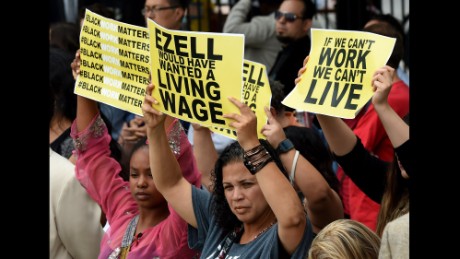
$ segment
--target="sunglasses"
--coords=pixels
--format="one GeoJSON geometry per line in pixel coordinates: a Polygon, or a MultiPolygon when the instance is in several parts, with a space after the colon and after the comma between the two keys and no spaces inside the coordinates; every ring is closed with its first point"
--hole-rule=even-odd
{"type": "Polygon", "coordinates": [[[278,20],[282,17],[284,16],[285,20],[288,22],[293,22],[297,19],[302,19],[302,17],[297,15],[293,13],[284,13],[277,10],[276,12],[275,10],[275,19],[278,20]]]}

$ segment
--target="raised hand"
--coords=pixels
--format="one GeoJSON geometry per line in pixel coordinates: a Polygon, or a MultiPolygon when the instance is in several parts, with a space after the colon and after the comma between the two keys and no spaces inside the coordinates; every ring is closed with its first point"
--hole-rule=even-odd
{"type": "Polygon", "coordinates": [[[281,142],[285,139],[286,139],[286,136],[282,127],[280,123],[275,119],[271,113],[269,108],[268,107],[264,107],[265,112],[268,118],[267,123],[263,126],[262,131],[261,133],[265,136],[267,140],[271,145],[272,147],[277,148],[281,142]]]}
{"type": "Polygon", "coordinates": [[[153,104],[158,104],[157,100],[151,96],[154,86],[151,82],[147,87],[145,96],[144,101],[142,105],[142,113],[143,111],[145,125],[147,126],[147,131],[157,129],[160,125],[162,129],[163,127],[164,129],[164,124],[166,116],[166,115],[154,108],[153,109],[153,104]]]}
{"type": "Polygon", "coordinates": [[[239,108],[241,114],[234,113],[228,114],[224,114],[223,117],[228,118],[233,120],[229,125],[232,127],[234,127],[237,133],[237,139],[243,149],[247,150],[256,146],[260,144],[257,135],[257,119],[255,114],[250,107],[233,97],[227,97],[235,106],[239,108]]]}
{"type": "Polygon", "coordinates": [[[372,99],[372,103],[376,106],[387,104],[387,99],[393,83],[394,70],[395,69],[389,66],[385,66],[378,69],[374,74],[372,80],[372,85],[374,93],[372,99]]]}
{"type": "Polygon", "coordinates": [[[392,86],[395,70],[388,66],[384,66],[384,67],[377,69],[373,76],[372,83],[374,94],[372,98],[372,102],[382,124],[394,148],[401,146],[404,143],[409,140],[409,127],[390,105],[388,102],[388,96],[392,86]]]}

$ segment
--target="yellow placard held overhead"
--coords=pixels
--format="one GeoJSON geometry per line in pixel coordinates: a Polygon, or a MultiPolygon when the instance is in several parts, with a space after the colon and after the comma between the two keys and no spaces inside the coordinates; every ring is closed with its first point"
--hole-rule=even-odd
{"type": "Polygon", "coordinates": [[[285,105],[295,109],[349,119],[355,118],[356,114],[360,111],[373,95],[371,81],[375,70],[385,65],[393,50],[396,39],[368,32],[358,31],[311,29],[312,45],[306,70],[301,76],[301,80],[282,102],[285,105]]]}
{"type": "Polygon", "coordinates": [[[268,119],[266,113],[265,115],[264,107],[270,107],[272,95],[267,73],[265,65],[253,61],[245,60],[244,63],[243,76],[243,80],[244,84],[242,93],[244,102],[255,112],[257,119],[257,127],[258,137],[262,139],[267,139],[261,132],[262,128],[266,123],[268,119]]]}
{"type": "MultiPolygon", "coordinates": [[[[247,60],[244,60],[243,71],[243,86],[241,94],[242,96],[241,100],[249,106],[256,115],[257,119],[257,126],[258,138],[263,139],[267,139],[261,132],[262,128],[266,123],[268,119],[264,111],[264,107],[270,107],[272,95],[267,73],[265,65],[255,62],[247,60]]],[[[231,138],[236,139],[236,133],[234,130],[224,129],[217,127],[210,127],[211,131],[224,135],[231,138]]]]}
{"type": "Polygon", "coordinates": [[[222,116],[227,113],[239,113],[238,109],[228,100],[227,96],[241,97],[244,48],[244,36],[240,34],[209,33],[172,30],[167,29],[157,24],[153,20],[148,20],[148,28],[150,36],[150,47],[152,81],[155,86],[152,95],[159,103],[153,107],[171,116],[193,123],[197,123],[209,128],[214,127],[230,129],[229,120],[222,116]]]}
{"type": "Polygon", "coordinates": [[[80,35],[80,55],[81,59],[80,74],[76,81],[74,93],[131,112],[135,114],[142,115],[141,105],[144,99],[146,87],[149,81],[150,67],[149,37],[147,28],[131,25],[103,17],[86,9],[85,16],[80,35]]]}

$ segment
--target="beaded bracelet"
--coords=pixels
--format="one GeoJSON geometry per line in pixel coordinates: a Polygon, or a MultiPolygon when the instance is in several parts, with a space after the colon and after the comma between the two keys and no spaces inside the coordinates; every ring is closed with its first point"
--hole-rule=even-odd
{"type": "Polygon", "coordinates": [[[249,171],[253,175],[259,171],[266,165],[270,162],[274,160],[262,144],[250,150],[244,152],[244,164],[249,171]]]}
{"type": "Polygon", "coordinates": [[[264,152],[265,150],[264,145],[260,144],[259,145],[249,150],[245,151],[244,150],[244,155],[247,156],[251,156],[256,154],[263,150],[264,152]]]}

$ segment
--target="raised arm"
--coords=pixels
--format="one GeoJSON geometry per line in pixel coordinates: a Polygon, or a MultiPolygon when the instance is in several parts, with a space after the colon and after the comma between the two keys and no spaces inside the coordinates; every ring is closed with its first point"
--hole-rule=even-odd
{"type": "Polygon", "coordinates": [[[157,188],[177,213],[187,222],[194,227],[197,227],[197,221],[193,210],[191,185],[183,176],[179,165],[173,153],[170,148],[165,128],[165,120],[167,116],[151,106],[157,102],[151,95],[154,87],[152,83],[147,86],[144,102],[142,105],[142,111],[144,116],[144,120],[147,127],[147,135],[149,143],[149,154],[151,170],[155,184],[157,188]]]}
{"type": "MultiPolygon", "coordinates": [[[[324,227],[331,222],[337,219],[343,218],[343,206],[339,196],[329,185],[325,179],[317,169],[304,157],[299,153],[298,160],[294,162],[296,150],[292,149],[287,152],[280,154],[280,158],[287,171],[290,172],[290,177],[293,177],[293,181],[304,195],[307,201],[306,208],[313,227],[313,232],[318,233],[324,227]]],[[[268,123],[263,127],[262,131],[271,145],[275,148],[278,148],[280,143],[286,139],[286,135],[278,121],[275,119],[268,108],[265,109],[268,119],[268,123]]]]}
{"type": "MultiPolygon", "coordinates": [[[[76,125],[78,132],[84,130],[91,122],[99,111],[98,107],[97,102],[82,96],[78,95],[77,98],[77,108],[76,125]]],[[[80,49],[76,53],[74,61],[71,64],[72,72],[75,79],[76,79],[80,72],[80,61],[81,63],[80,54],[80,49]]]]}
{"type": "MultiPolygon", "coordinates": [[[[269,162],[255,174],[258,183],[264,196],[275,215],[278,222],[278,230],[279,238],[283,246],[289,254],[292,254],[302,239],[306,223],[305,213],[296,192],[285,176],[274,162],[269,162]]],[[[239,108],[241,114],[225,114],[224,116],[233,120],[229,125],[236,129],[238,141],[245,152],[261,145],[257,137],[257,119],[255,115],[247,105],[230,96],[229,100],[239,108]]]]}
{"type": "MultiPolygon", "coordinates": [[[[120,163],[115,158],[111,156],[110,143],[112,139],[109,134],[106,126],[99,114],[100,113],[97,102],[79,95],[77,97],[77,114],[71,129],[71,135],[75,143],[76,165],[75,175],[88,193],[101,207],[109,222],[115,217],[119,215],[119,208],[135,202],[129,194],[129,190],[125,188],[127,184],[119,175],[122,170],[120,163]]],[[[71,64],[73,74],[75,78],[80,74],[80,53],[78,50],[74,60],[71,64]]]]}
{"type": "Polygon", "coordinates": [[[392,85],[392,80],[394,72],[395,72],[393,68],[389,66],[385,66],[375,71],[372,81],[373,90],[375,91],[372,98],[372,102],[377,113],[394,148],[396,148],[400,146],[409,139],[409,127],[392,108],[388,102],[388,98],[392,85]]]}
{"type": "Polygon", "coordinates": [[[275,20],[273,14],[262,16],[258,16],[252,17],[251,21],[246,21],[248,15],[251,8],[251,0],[240,0],[233,6],[227,18],[223,27],[223,33],[239,33],[245,35],[245,46],[258,46],[265,43],[274,34],[275,28],[275,20]]]}
{"type": "Polygon", "coordinates": [[[218,154],[216,150],[211,136],[211,132],[209,128],[198,125],[200,124],[192,123],[193,131],[193,140],[194,138],[193,152],[197,162],[197,165],[202,175],[201,182],[209,191],[213,191],[211,189],[212,180],[211,182],[211,173],[218,158],[218,154]]]}
{"type": "MultiPolygon", "coordinates": [[[[376,202],[380,203],[384,191],[387,167],[387,163],[373,156],[367,151],[354,133],[342,119],[326,115],[316,114],[317,118],[330,149],[344,171],[363,192],[376,202]]],[[[296,83],[300,82],[300,77],[306,70],[306,66],[309,57],[307,56],[304,62],[304,66],[299,71],[296,83]]]]}
{"type": "Polygon", "coordinates": [[[388,163],[370,154],[364,147],[360,140],[359,143],[357,137],[344,121],[339,118],[317,114],[317,119],[320,124],[327,142],[335,158],[344,171],[361,190],[375,202],[380,203],[382,198],[385,186],[387,169],[388,163]]]}
{"type": "Polygon", "coordinates": [[[318,121],[325,136],[330,149],[335,155],[342,156],[348,154],[353,149],[356,144],[357,140],[357,136],[353,132],[343,120],[337,117],[328,116],[326,115],[316,114],[318,121]]]}

